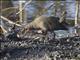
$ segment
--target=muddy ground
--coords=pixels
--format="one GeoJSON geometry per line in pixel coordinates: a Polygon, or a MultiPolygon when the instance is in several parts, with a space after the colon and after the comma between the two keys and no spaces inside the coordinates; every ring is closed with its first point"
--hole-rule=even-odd
{"type": "Polygon", "coordinates": [[[69,37],[57,39],[55,39],[53,35],[55,34],[49,35],[50,34],[45,35],[39,34],[34,34],[30,33],[26,35],[26,38],[19,38],[15,36],[13,37],[9,35],[10,36],[4,37],[2,34],[0,37],[1,48],[0,49],[0,54],[1,60],[80,60],[80,37],[78,36],[73,37],[69,37]]]}

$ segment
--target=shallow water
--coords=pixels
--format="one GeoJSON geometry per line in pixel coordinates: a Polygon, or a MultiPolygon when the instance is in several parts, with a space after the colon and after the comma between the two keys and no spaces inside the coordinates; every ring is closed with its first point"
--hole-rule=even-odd
{"type": "Polygon", "coordinates": [[[64,30],[57,30],[55,31],[56,37],[56,38],[60,38],[71,37],[76,36],[74,35],[75,31],[74,27],[70,27],[69,26],[68,31],[64,30]]]}

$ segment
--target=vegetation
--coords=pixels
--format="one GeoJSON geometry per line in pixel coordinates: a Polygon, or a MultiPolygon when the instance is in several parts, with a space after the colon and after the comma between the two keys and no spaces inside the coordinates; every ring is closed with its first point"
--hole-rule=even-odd
{"type": "MultiPolygon", "coordinates": [[[[13,6],[15,5],[12,3],[17,1],[9,0],[0,0],[0,11],[1,9],[0,18],[0,41],[1,45],[0,52],[0,56],[1,60],[80,60],[80,28],[76,27],[78,26],[75,27],[75,24],[79,24],[77,20],[79,20],[78,17],[79,19],[78,13],[80,13],[78,9],[79,9],[78,4],[80,5],[80,3],[76,3],[76,18],[71,20],[69,15],[70,11],[67,11],[67,7],[66,5],[70,2],[55,0],[57,1],[40,0],[34,0],[36,1],[31,0],[23,2],[19,3],[16,6],[18,7],[13,6]],[[46,29],[51,29],[55,27],[56,28],[60,28],[60,30],[57,30],[53,29],[52,31],[48,30],[47,31],[45,35],[41,29],[39,29],[35,28],[36,26],[40,28],[42,28],[43,31],[46,26],[46,29]],[[62,30],[60,27],[64,25],[64,27],[68,26],[68,23],[70,27],[72,27],[74,28],[70,31],[66,30],[62,30]],[[74,33],[74,29],[77,29],[79,35],[78,35],[74,33]],[[46,17],[48,18],[42,18],[42,17],[39,19],[40,16],[46,17]],[[29,31],[26,33],[22,33],[22,31],[24,32],[29,31]],[[35,29],[29,29],[34,27],[35,29]],[[55,18],[50,18],[51,16],[55,18]],[[29,28],[28,26],[29,24],[29,28]],[[26,27],[27,29],[25,29],[26,27]],[[20,7],[21,6],[23,7],[20,7]]],[[[74,2],[78,2],[80,1],[76,1],[74,2]]],[[[72,3],[71,1],[70,4],[72,3]]]]}

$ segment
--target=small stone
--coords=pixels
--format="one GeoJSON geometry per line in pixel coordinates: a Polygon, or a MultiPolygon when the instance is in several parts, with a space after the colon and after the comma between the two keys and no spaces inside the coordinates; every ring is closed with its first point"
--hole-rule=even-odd
{"type": "Polygon", "coordinates": [[[70,60],[67,58],[65,58],[65,60],[70,60]]]}
{"type": "Polygon", "coordinates": [[[67,39],[67,43],[68,42],[71,40],[67,39]]]}
{"type": "Polygon", "coordinates": [[[77,60],[75,59],[69,59],[72,60],[77,60]]]}
{"type": "Polygon", "coordinates": [[[41,37],[37,37],[34,39],[39,39],[41,37]]]}
{"type": "Polygon", "coordinates": [[[38,33],[42,33],[42,31],[40,30],[37,31],[38,33]]]}
{"type": "Polygon", "coordinates": [[[18,39],[20,36],[18,33],[17,35],[18,39]]]}
{"type": "Polygon", "coordinates": [[[8,60],[8,58],[6,57],[4,57],[4,60],[8,60]]]}
{"type": "Polygon", "coordinates": [[[76,56],[80,58],[80,54],[79,54],[76,56]]]}

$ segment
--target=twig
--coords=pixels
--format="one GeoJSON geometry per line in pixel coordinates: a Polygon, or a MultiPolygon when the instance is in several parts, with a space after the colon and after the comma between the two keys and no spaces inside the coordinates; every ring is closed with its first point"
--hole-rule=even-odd
{"type": "Polygon", "coordinates": [[[9,8],[2,9],[1,12],[5,12],[6,10],[13,9],[11,10],[16,9],[19,7],[7,7],[9,8]]]}
{"type": "MultiPolygon", "coordinates": [[[[79,3],[78,2],[80,1],[76,1],[76,8],[75,19],[75,28],[78,24],[78,19],[79,7],[79,3]]],[[[77,29],[75,29],[75,33],[77,33],[77,29]]]]}
{"type": "Polygon", "coordinates": [[[63,12],[59,21],[60,23],[63,22],[63,18],[65,17],[66,11],[63,11],[63,12]]]}
{"type": "Polygon", "coordinates": [[[22,22],[22,10],[21,12],[22,8],[22,3],[23,2],[19,1],[19,11],[21,11],[19,15],[20,19],[20,22],[22,22]]]}
{"type": "Polygon", "coordinates": [[[11,21],[5,17],[3,16],[1,16],[1,19],[7,21],[11,24],[14,24],[18,26],[22,26],[21,25],[11,21]]]}
{"type": "Polygon", "coordinates": [[[3,33],[7,33],[7,30],[4,29],[2,25],[0,26],[3,32],[3,33]]]}
{"type": "Polygon", "coordinates": [[[21,10],[15,14],[18,14],[23,11],[26,6],[31,3],[32,0],[30,0],[30,1],[26,3],[22,9],[23,10],[21,10]]]}

